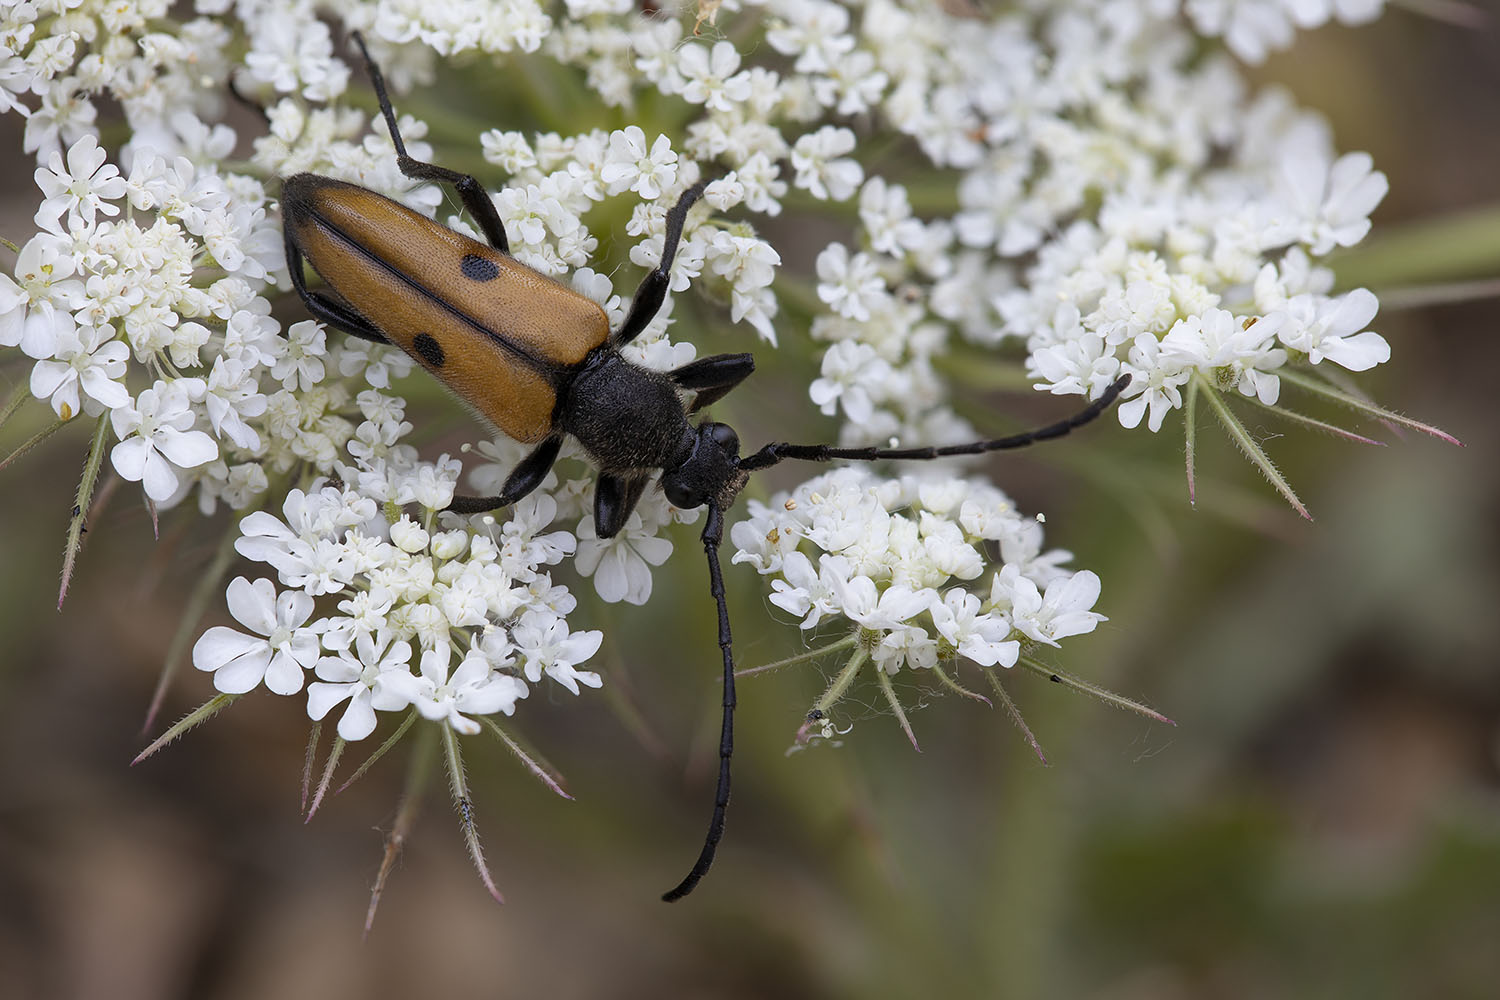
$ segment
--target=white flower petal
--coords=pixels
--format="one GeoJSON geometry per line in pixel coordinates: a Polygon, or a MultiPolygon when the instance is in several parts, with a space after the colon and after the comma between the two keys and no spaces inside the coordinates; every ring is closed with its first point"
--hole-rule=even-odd
{"type": "Polygon", "coordinates": [[[218,670],[234,659],[248,654],[257,648],[267,648],[266,640],[245,634],[224,626],[216,626],[207,630],[195,643],[192,656],[194,666],[198,669],[211,672],[218,670]]]}
{"type": "Polygon", "coordinates": [[[356,686],[348,683],[337,683],[313,682],[308,685],[308,706],[307,710],[309,718],[315,721],[322,720],[336,704],[351,696],[356,686]]]}
{"type": "Polygon", "coordinates": [[[268,644],[261,644],[258,648],[227,663],[214,673],[214,687],[221,692],[235,694],[248,692],[260,684],[266,674],[266,669],[272,658],[272,651],[268,644]]]}

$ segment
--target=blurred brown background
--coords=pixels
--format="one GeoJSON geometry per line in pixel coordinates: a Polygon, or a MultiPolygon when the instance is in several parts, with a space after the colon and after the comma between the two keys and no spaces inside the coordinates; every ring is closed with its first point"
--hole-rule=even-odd
{"type": "MultiPolygon", "coordinates": [[[[485,846],[508,905],[495,906],[474,877],[438,778],[365,942],[359,930],[404,775],[398,752],[304,826],[297,811],[306,722],[291,704],[260,693],[135,769],[145,708],[185,597],[226,523],[167,516],[159,543],[130,487],[94,522],[73,593],[59,615],[54,606],[62,540],[86,437],[75,427],[0,479],[0,998],[188,998],[469,996],[642,997],[1492,997],[1500,978],[1500,730],[1497,420],[1500,308],[1495,299],[1381,315],[1396,360],[1361,382],[1386,404],[1440,425],[1468,443],[1462,451],[1413,434],[1367,450],[1279,425],[1257,426],[1318,519],[1303,525],[1206,424],[1198,510],[1184,502],[1179,432],[1150,437],[1103,425],[1065,447],[995,462],[995,478],[1027,508],[1047,511],[1049,538],[1102,575],[1107,626],[1069,645],[1060,666],[1155,705],[1180,723],[1170,730],[1019,675],[1010,686],[1053,763],[1042,768],[1000,711],[934,698],[912,716],[925,752],[915,755],[889,717],[858,718],[844,748],[783,753],[823,678],[813,669],[742,682],[735,797],[719,864],[694,896],[672,907],[656,901],[695,857],[709,801],[717,692],[711,610],[694,535],[686,532],[649,608],[585,606],[578,614],[608,632],[599,660],[611,696],[533,696],[518,725],[564,772],[577,802],[554,798],[493,745],[471,740],[468,756],[485,846]]],[[[1494,27],[1466,32],[1395,9],[1373,28],[1320,30],[1263,71],[1333,117],[1341,150],[1368,149],[1392,181],[1370,249],[1349,259],[1351,279],[1404,258],[1408,223],[1500,204],[1500,49],[1494,27]]],[[[795,389],[758,377],[723,408],[747,439],[827,426],[795,389]]],[[[749,666],[795,652],[796,629],[775,625],[752,572],[728,569],[740,662],[749,666]]],[[[25,237],[34,196],[25,162],[6,162],[4,234],[25,237]]],[[[207,679],[188,669],[172,688],[165,716],[174,718],[210,696],[207,679]]],[[[1056,410],[1028,396],[996,400],[1006,411],[1041,418],[1056,410]]],[[[432,434],[460,439],[468,425],[454,406],[432,434]]],[[[0,121],[0,149],[19,149],[17,120],[0,121]]],[[[6,390],[28,372],[13,362],[0,371],[6,390]]]]}

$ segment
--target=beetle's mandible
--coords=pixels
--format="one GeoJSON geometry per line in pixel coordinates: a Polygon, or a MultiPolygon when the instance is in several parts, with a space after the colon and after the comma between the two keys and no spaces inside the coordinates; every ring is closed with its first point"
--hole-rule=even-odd
{"type": "Polygon", "coordinates": [[[450,511],[476,514],[510,505],[537,488],[550,469],[567,434],[577,439],[600,469],[594,500],[597,535],[608,538],[621,531],[648,483],[658,472],[668,501],[681,508],[708,507],[702,537],[717,615],[723,674],[720,765],[710,825],[699,857],[687,876],[662,898],[671,902],[690,893],[711,865],[722,833],[729,798],[735,692],[730,626],[718,554],[725,514],[751,473],[786,460],[920,460],[1017,448],[1067,433],[1103,413],[1130,381],[1124,375],[1087,408],[1064,421],[1022,434],[949,446],[901,449],[772,443],[742,458],[734,429],[713,421],[689,422],[692,415],[729,392],[754,371],[751,354],[707,356],[663,374],[626,361],[619,350],[644,331],[664,302],[685,218],[704,190],[702,182],[684,191],[668,214],[661,261],[643,280],[619,329],[612,331],[600,305],[511,258],[505,229],[492,200],[474,177],[408,156],[380,71],[355,33],[405,177],[452,185],[489,243],[484,245],[366,188],[305,172],[283,180],[282,201],[286,253],[293,286],[313,317],[356,337],[400,347],[491,423],[515,439],[535,446],[506,479],[498,496],[454,498],[450,511]],[[335,294],[308,287],[304,259],[335,294]]]}

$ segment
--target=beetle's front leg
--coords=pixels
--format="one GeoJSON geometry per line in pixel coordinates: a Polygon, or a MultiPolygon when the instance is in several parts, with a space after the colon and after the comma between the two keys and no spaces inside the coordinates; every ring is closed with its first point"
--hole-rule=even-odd
{"type": "Polygon", "coordinates": [[[668,373],[669,378],[681,389],[696,390],[697,394],[688,412],[695,413],[725,396],[754,371],[754,357],[747,353],[713,355],[695,360],[668,373]]]}

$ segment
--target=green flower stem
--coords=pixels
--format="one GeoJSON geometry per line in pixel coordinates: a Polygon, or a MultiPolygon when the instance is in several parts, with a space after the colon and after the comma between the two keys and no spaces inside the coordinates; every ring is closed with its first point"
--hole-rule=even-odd
{"type": "Polygon", "coordinates": [[[219,693],[180,720],[150,744],[131,762],[132,766],[141,762],[192,729],[206,721],[237,699],[240,695],[219,693]]]}
{"type": "Polygon", "coordinates": [[[304,822],[310,822],[313,816],[317,811],[326,794],[343,752],[347,745],[346,740],[336,736],[331,747],[318,787],[304,818],[304,822]]]}
{"type": "Polygon", "coordinates": [[[322,724],[320,720],[314,720],[310,728],[305,752],[301,780],[301,795],[300,808],[305,815],[311,791],[312,774],[316,763],[317,751],[321,735],[322,724]]]}
{"type": "Polygon", "coordinates": [[[1253,397],[1251,401],[1262,408],[1280,417],[1313,429],[1359,443],[1384,447],[1384,442],[1361,435],[1342,427],[1281,406],[1262,403],[1253,397]]]}
{"type": "Polygon", "coordinates": [[[23,457],[38,445],[63,427],[67,425],[68,421],[59,419],[45,427],[15,449],[0,462],[0,470],[4,469],[17,460],[23,457]]]}
{"type": "Polygon", "coordinates": [[[1050,681],[1091,696],[1112,706],[1128,710],[1160,722],[1175,726],[1174,721],[1145,705],[1044,664],[1024,654],[1019,660],[1019,666],[1045,677],[1050,681]]]}
{"type": "MultiPolygon", "coordinates": [[[[163,702],[166,692],[194,638],[211,602],[222,594],[221,587],[223,579],[236,555],[234,544],[239,536],[235,530],[224,535],[212,560],[202,574],[191,592],[180,616],[160,672],[146,716],[145,728],[150,728],[163,702]]],[[[241,513],[247,516],[248,510],[241,513]]]]}
{"type": "MultiPolygon", "coordinates": [[[[370,930],[389,876],[415,823],[432,769],[435,742],[434,727],[428,726],[422,729],[408,763],[406,779],[395,820],[386,838],[381,865],[372,889],[364,926],[365,935],[370,930]]],[[[340,791],[356,778],[403,734],[417,716],[414,710],[409,713],[400,730],[341,787],[340,791]]]]}
{"type": "Polygon", "coordinates": [[[840,640],[778,661],[749,668],[740,669],[735,672],[736,678],[774,671],[785,667],[815,659],[829,653],[854,646],[859,640],[856,632],[840,640]]]}
{"type": "Polygon", "coordinates": [[[955,693],[967,698],[982,702],[988,707],[993,707],[993,703],[988,698],[962,686],[943,669],[940,664],[934,664],[931,669],[934,676],[936,676],[942,685],[955,693]]]}
{"type": "Polygon", "coordinates": [[[820,712],[826,715],[829,709],[842,698],[852,683],[860,668],[867,661],[868,653],[862,645],[856,645],[854,652],[839,673],[833,680],[823,694],[814,704],[812,712],[820,712]]]}
{"type": "Polygon", "coordinates": [[[563,787],[561,774],[544,758],[528,746],[524,746],[507,732],[489,716],[483,716],[481,721],[522,763],[533,775],[556,794],[568,800],[574,799],[563,787]]]}
{"type": "MultiPolygon", "coordinates": [[[[88,515],[102,462],[109,425],[108,414],[99,418],[75,496],[75,504],[71,513],[65,546],[65,554],[57,603],[59,610],[66,596],[72,574],[83,539],[84,525],[88,515]]],[[[148,715],[147,726],[154,715],[148,715]]]]}
{"type": "Polygon", "coordinates": [[[31,398],[28,381],[20,381],[0,410],[0,427],[2,427],[27,399],[31,398]]]}
{"type": "Polygon", "coordinates": [[[1491,277],[1500,274],[1500,203],[1408,225],[1381,228],[1357,247],[1341,253],[1334,262],[1340,287],[1392,288],[1491,277]]]}
{"type": "Polygon", "coordinates": [[[916,752],[921,753],[921,748],[916,738],[905,711],[896,695],[890,678],[885,670],[877,668],[876,673],[878,684],[901,728],[908,738],[916,752]]]}
{"type": "Polygon", "coordinates": [[[1009,361],[997,358],[990,353],[960,347],[932,359],[939,372],[966,386],[988,390],[1023,392],[1033,392],[1034,381],[1020,361],[1009,361]]]}
{"type": "Polygon", "coordinates": [[[1425,308],[1437,305],[1457,304],[1493,298],[1500,298],[1500,279],[1484,279],[1480,280],[1411,286],[1384,290],[1379,297],[1382,310],[1386,312],[1425,308]]]}
{"type": "Polygon", "coordinates": [[[1438,428],[1379,406],[1307,374],[1293,371],[1279,371],[1279,375],[1282,380],[1298,388],[1324,397],[1373,419],[1391,422],[1436,437],[1449,443],[1462,446],[1462,442],[1438,428]]]}
{"type": "Polygon", "coordinates": [[[983,671],[988,681],[1010,717],[1042,764],[1047,765],[1048,761],[1039,742],[1016,705],[1003,686],[996,671],[988,669],[983,671]]]}
{"type": "MultiPolygon", "coordinates": [[[[420,715],[413,708],[407,714],[397,729],[363,762],[339,788],[335,790],[335,795],[339,794],[365,774],[369,769],[401,740],[420,715]]],[[[430,738],[426,738],[427,752],[430,756],[431,749],[430,738]]],[[[417,752],[420,752],[423,744],[420,740],[417,752]]],[[[409,774],[408,783],[412,780],[409,774]]],[[[428,731],[424,729],[424,734],[428,731]]]]}
{"type": "Polygon", "coordinates": [[[1231,438],[1251,462],[1303,518],[1311,521],[1312,517],[1280,471],[1238,418],[1230,409],[1217,389],[1208,383],[1206,377],[1200,373],[1194,376],[1195,381],[1201,384],[1202,394],[1208,401],[1231,438]]]}
{"type": "Polygon", "coordinates": [[[446,722],[440,722],[446,765],[453,799],[460,816],[461,827],[469,854],[486,889],[496,901],[503,904],[504,899],[494,882],[486,862],[474,817],[474,806],[469,792],[456,733],[446,722]]]}
{"type": "Polygon", "coordinates": [[[1196,506],[1195,453],[1196,447],[1196,428],[1197,424],[1196,407],[1199,390],[1199,382],[1195,379],[1188,383],[1184,406],[1185,450],[1185,460],[1186,480],[1190,505],[1196,506]]]}

